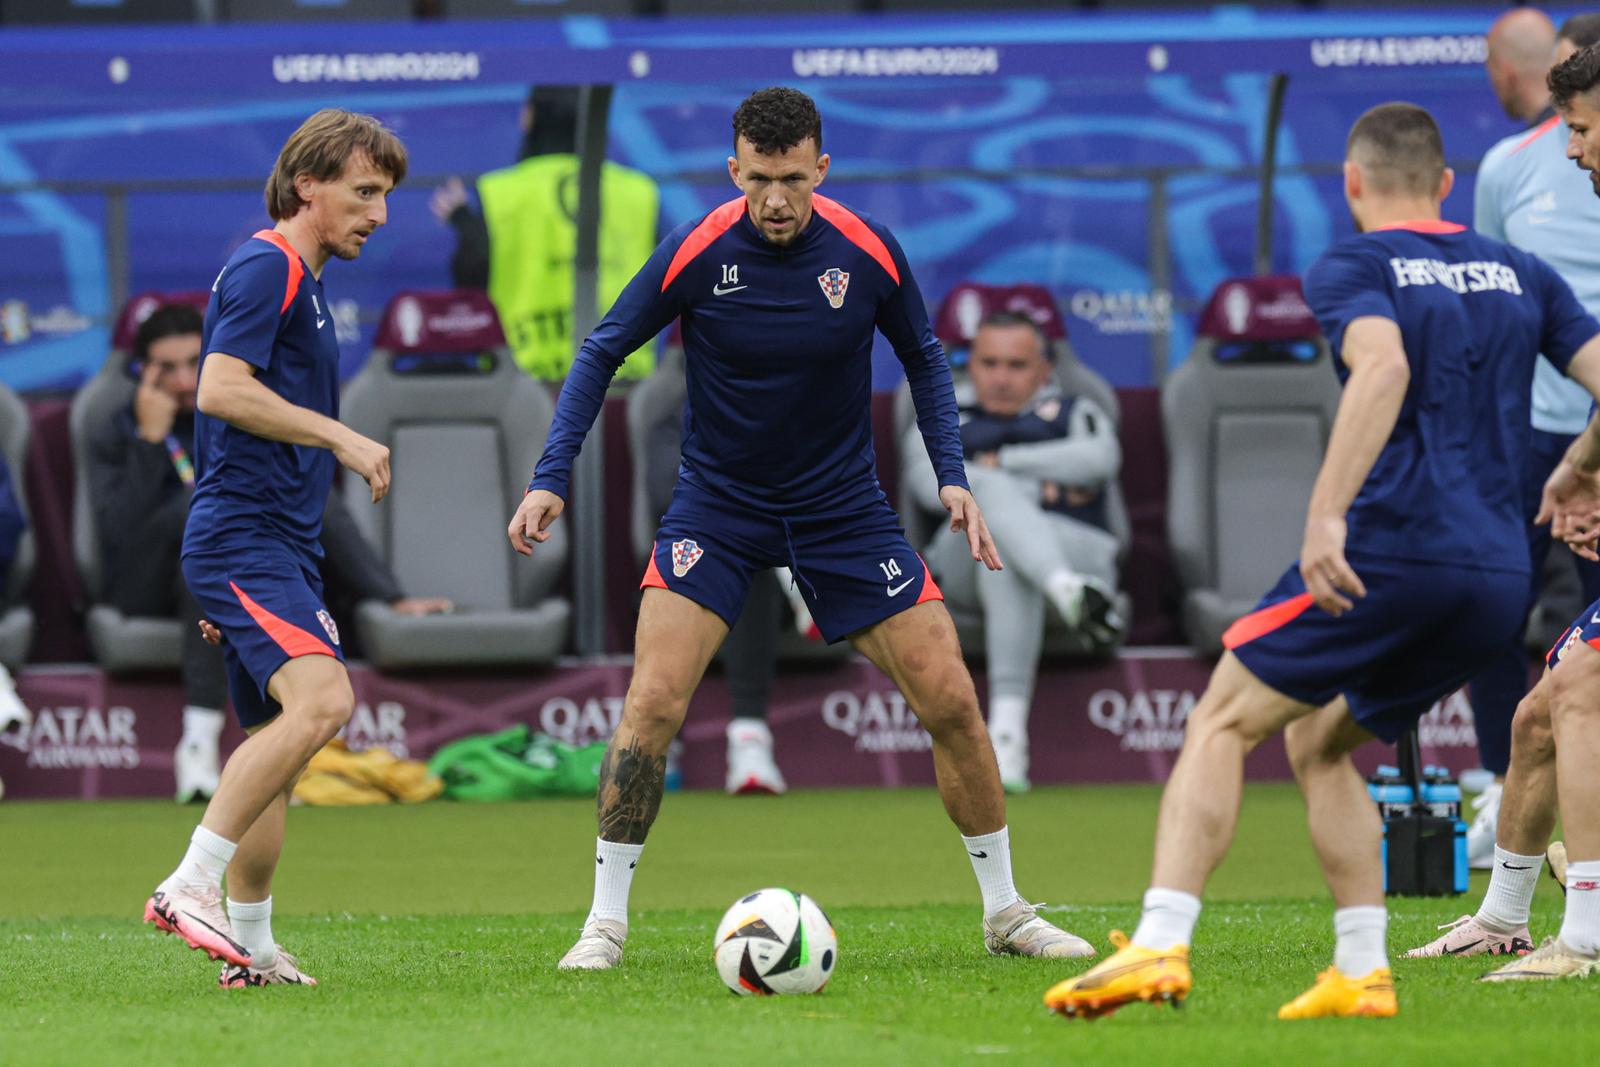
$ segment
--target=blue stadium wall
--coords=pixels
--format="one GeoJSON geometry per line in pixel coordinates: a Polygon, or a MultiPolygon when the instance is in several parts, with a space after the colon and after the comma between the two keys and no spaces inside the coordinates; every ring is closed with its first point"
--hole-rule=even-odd
{"type": "MultiPolygon", "coordinates": [[[[376,112],[408,141],[414,178],[392,200],[390,229],[355,263],[332,270],[347,374],[365,360],[374,321],[391,292],[448,285],[450,238],[426,208],[430,182],[511,163],[518,142],[517,111],[530,81],[615,83],[610,155],[662,179],[664,227],[695,216],[735,194],[723,174],[731,111],[743,94],[769,83],[798,84],[819,99],[835,164],[826,191],[894,227],[931,302],[960,279],[1043,282],[1064,305],[1078,352],[1117,385],[1149,385],[1190,350],[1194,313],[1220,279],[1251,271],[1265,103],[1273,71],[1290,74],[1275,200],[1274,269],[1297,273],[1349,229],[1337,170],[1348,125],[1369,105],[1402,97],[1428,106],[1443,122],[1448,155],[1464,170],[1445,215],[1470,223],[1474,161],[1516,126],[1500,112],[1483,74],[1483,33],[1497,6],[1306,14],[1260,13],[1241,7],[1148,14],[628,20],[587,19],[5,30],[0,39],[0,379],[19,390],[71,389],[102,362],[115,293],[205,288],[233,247],[266,222],[258,189],[284,137],[309,110],[331,104],[376,112]]],[[[899,375],[891,355],[877,353],[877,386],[891,388],[899,375]]]]}

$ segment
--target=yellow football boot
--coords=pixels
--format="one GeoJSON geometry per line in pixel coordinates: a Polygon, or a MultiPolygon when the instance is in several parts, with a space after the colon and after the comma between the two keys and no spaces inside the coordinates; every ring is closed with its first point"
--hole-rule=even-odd
{"type": "Polygon", "coordinates": [[[1178,945],[1159,951],[1133,946],[1121,931],[1112,931],[1109,938],[1118,951],[1083,974],[1059,983],[1045,994],[1044,1001],[1049,1008],[1070,1018],[1092,1019],[1109,1015],[1122,1006],[1136,1001],[1169,1003],[1176,1008],[1186,998],[1192,986],[1188,945],[1178,945]]]}
{"type": "Polygon", "coordinates": [[[1320,974],[1312,988],[1279,1009],[1278,1018],[1286,1020],[1352,1016],[1391,1017],[1398,1013],[1398,1005],[1390,968],[1379,968],[1360,978],[1349,977],[1331,966],[1320,974]]]}

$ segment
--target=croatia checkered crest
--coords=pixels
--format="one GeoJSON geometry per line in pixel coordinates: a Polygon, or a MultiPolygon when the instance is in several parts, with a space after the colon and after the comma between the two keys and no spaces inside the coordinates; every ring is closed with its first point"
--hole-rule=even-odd
{"type": "Polygon", "coordinates": [[[850,278],[850,274],[834,266],[818,276],[819,284],[830,304],[835,309],[842,308],[850,278]]]}
{"type": "Polygon", "coordinates": [[[704,554],[704,550],[693,539],[684,539],[673,542],[671,546],[673,572],[676,577],[683,577],[704,554]]]}

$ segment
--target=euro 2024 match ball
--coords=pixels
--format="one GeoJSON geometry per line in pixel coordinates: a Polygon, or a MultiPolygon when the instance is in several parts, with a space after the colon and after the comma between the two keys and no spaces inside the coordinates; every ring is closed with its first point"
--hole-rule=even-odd
{"type": "Polygon", "coordinates": [[[837,960],[837,938],[831,923],[817,903],[806,895],[779,888],[765,888],[741,898],[729,908],[718,927],[714,938],[715,960],[719,976],[732,992],[741,996],[807,994],[821,991],[831,976],[837,960]]]}

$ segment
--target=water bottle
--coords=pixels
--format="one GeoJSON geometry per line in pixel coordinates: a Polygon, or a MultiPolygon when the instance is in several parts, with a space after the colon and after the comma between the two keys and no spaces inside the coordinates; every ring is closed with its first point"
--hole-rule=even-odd
{"type": "Polygon", "coordinates": [[[1368,780],[1369,793],[1379,808],[1380,817],[1385,820],[1410,815],[1416,799],[1411,785],[1402,777],[1398,768],[1384,764],[1368,780]]]}
{"type": "Polygon", "coordinates": [[[1424,769],[1423,800],[1431,815],[1451,820],[1454,828],[1453,853],[1453,883],[1456,893],[1465,893],[1468,887],[1469,870],[1467,856],[1467,825],[1461,818],[1462,791],[1459,784],[1445,767],[1428,766],[1424,769]]]}

